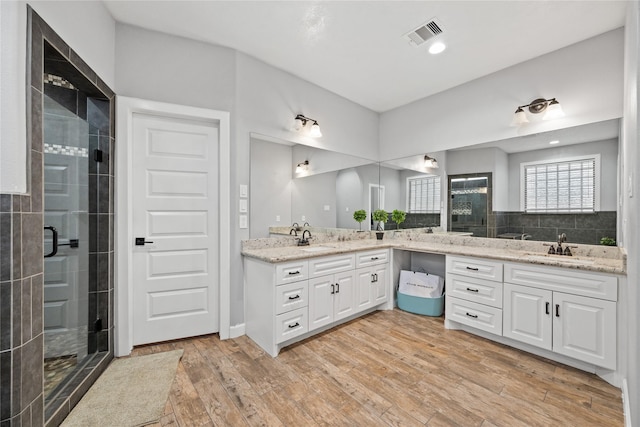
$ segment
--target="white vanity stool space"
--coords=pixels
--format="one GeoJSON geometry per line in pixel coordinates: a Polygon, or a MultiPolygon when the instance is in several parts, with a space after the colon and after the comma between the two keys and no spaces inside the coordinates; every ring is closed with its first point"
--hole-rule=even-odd
{"type": "Polygon", "coordinates": [[[446,256],[446,278],[447,294],[445,327],[453,329],[462,329],[475,334],[592,372],[603,374],[598,368],[615,371],[617,366],[617,315],[618,281],[617,275],[566,268],[523,263],[507,262],[474,257],[446,256]]]}
{"type": "Polygon", "coordinates": [[[275,358],[283,347],[306,338],[337,325],[377,309],[393,309],[389,268],[390,249],[386,248],[275,263],[245,256],[246,322],[246,334],[269,354],[275,358]]]}

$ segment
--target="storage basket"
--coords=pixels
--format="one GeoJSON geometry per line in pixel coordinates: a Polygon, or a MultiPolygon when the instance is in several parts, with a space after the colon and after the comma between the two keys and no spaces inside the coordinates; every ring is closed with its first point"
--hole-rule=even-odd
{"type": "Polygon", "coordinates": [[[399,292],[397,294],[397,305],[399,309],[409,312],[422,315],[437,317],[442,316],[444,308],[445,293],[439,297],[430,298],[426,297],[421,297],[406,295],[399,292]]]}

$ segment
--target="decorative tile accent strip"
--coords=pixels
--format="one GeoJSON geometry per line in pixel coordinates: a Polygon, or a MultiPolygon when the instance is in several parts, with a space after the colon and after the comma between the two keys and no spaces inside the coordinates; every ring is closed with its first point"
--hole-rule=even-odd
{"type": "Polygon", "coordinates": [[[44,146],[44,152],[48,154],[57,154],[70,156],[81,157],[88,157],[88,149],[86,148],[66,146],[65,145],[45,143],[44,146]]]}
{"type": "Polygon", "coordinates": [[[76,90],[76,89],[70,82],[63,78],[49,73],[44,73],[43,75],[43,79],[45,84],[50,84],[68,89],[76,90]]]}
{"type": "Polygon", "coordinates": [[[452,214],[455,215],[471,215],[472,213],[472,202],[454,202],[452,205],[452,214]]]}
{"type": "Polygon", "coordinates": [[[472,188],[458,189],[453,189],[451,190],[451,194],[455,195],[470,194],[486,194],[487,192],[487,187],[476,187],[472,188]]]}

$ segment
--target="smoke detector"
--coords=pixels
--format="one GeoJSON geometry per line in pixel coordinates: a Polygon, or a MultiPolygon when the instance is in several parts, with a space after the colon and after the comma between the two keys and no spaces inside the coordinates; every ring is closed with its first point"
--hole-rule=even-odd
{"type": "Polygon", "coordinates": [[[434,18],[416,28],[403,36],[403,37],[409,41],[411,45],[417,47],[423,44],[429,40],[443,33],[443,29],[442,25],[437,18],[434,18]]]}

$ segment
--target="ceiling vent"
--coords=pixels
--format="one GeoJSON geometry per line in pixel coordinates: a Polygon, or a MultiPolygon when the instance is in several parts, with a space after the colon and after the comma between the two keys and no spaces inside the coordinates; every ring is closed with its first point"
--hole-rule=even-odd
{"type": "Polygon", "coordinates": [[[434,18],[410,32],[404,35],[404,38],[408,39],[411,44],[416,47],[421,45],[427,41],[439,35],[443,32],[442,26],[438,20],[434,18]]]}

